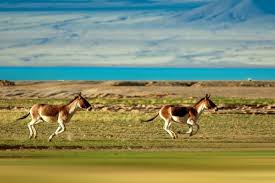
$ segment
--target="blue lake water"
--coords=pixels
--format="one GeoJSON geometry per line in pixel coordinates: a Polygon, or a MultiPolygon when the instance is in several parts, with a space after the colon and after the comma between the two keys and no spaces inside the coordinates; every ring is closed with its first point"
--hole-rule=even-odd
{"type": "Polygon", "coordinates": [[[146,68],[124,67],[0,67],[0,80],[246,80],[250,78],[254,80],[275,80],[275,68],[156,68],[146,68]]]}

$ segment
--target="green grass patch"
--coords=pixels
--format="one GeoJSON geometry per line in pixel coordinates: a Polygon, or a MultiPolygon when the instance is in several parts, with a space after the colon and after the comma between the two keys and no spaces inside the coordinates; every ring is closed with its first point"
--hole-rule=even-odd
{"type": "MultiPolygon", "coordinates": [[[[167,104],[180,105],[191,105],[195,103],[200,99],[192,98],[181,98],[165,97],[163,98],[133,98],[123,99],[99,98],[89,99],[89,102],[92,104],[117,105],[120,104],[131,106],[132,105],[163,105],[167,104]]],[[[0,99],[0,107],[5,107],[9,106],[16,107],[30,107],[35,104],[39,103],[50,104],[66,104],[71,99],[48,99],[42,98],[40,99],[0,99]]],[[[275,99],[265,99],[259,98],[257,99],[239,98],[213,97],[212,96],[213,101],[217,104],[225,104],[248,105],[268,105],[273,104],[275,103],[275,99]]]]}
{"type": "Polygon", "coordinates": [[[245,169],[248,170],[257,170],[262,171],[271,169],[275,171],[275,152],[271,151],[264,152],[260,151],[232,152],[169,152],[121,152],[117,151],[110,152],[102,151],[98,152],[82,151],[20,151],[2,152],[0,150],[0,165],[32,165],[36,164],[39,166],[57,165],[92,166],[131,167],[129,168],[156,169],[165,169],[186,170],[190,171],[195,170],[204,170],[213,171],[232,170],[237,171],[245,169]],[[15,161],[8,161],[10,160],[17,160],[15,161]]]}
{"type": "Polygon", "coordinates": [[[228,183],[233,182],[256,183],[261,182],[270,183],[274,182],[275,160],[275,153],[271,151],[266,152],[260,151],[234,152],[175,152],[171,151],[167,152],[121,152],[117,151],[109,152],[99,151],[97,152],[83,151],[12,151],[6,152],[0,151],[0,173],[1,181],[13,183],[20,182],[40,182],[44,183],[49,182],[67,183],[68,182],[83,182],[124,183],[129,182],[138,183],[142,182],[159,183],[174,182],[179,183],[183,181],[194,183],[206,182],[217,183],[221,182],[228,183]]]}

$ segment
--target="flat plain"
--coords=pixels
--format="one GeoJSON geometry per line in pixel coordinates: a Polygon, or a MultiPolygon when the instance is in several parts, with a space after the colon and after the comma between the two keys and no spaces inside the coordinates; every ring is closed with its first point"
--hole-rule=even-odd
{"type": "Polygon", "coordinates": [[[273,182],[275,166],[275,119],[273,113],[268,114],[263,111],[274,111],[275,95],[275,87],[251,86],[202,86],[172,86],[165,84],[153,84],[153,86],[118,86],[109,83],[75,82],[69,86],[69,82],[55,82],[51,84],[46,82],[20,82],[17,86],[1,87],[0,112],[0,176],[2,181],[17,182],[73,182],[77,181],[82,182],[92,181],[97,182],[226,182],[273,182]],[[93,111],[78,111],[67,126],[67,130],[59,136],[55,137],[51,143],[47,142],[48,137],[56,128],[57,124],[43,123],[37,125],[38,138],[29,140],[27,125],[29,118],[15,123],[15,119],[27,113],[30,107],[36,103],[62,104],[67,102],[80,90],[94,107],[93,111]],[[163,123],[159,118],[150,123],[141,123],[140,120],[149,118],[156,114],[162,104],[191,105],[206,93],[211,93],[213,101],[222,109],[217,113],[208,110],[201,116],[200,121],[201,128],[197,135],[189,138],[185,133],[187,126],[173,123],[172,129],[179,134],[179,139],[171,139],[167,133],[162,129],[163,123]],[[238,110],[244,112],[238,114],[238,110]],[[235,107],[230,111],[231,106],[235,107]]]}

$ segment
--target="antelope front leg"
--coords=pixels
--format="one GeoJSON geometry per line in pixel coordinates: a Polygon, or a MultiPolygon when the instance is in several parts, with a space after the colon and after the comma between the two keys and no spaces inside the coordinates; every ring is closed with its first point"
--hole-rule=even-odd
{"type": "Polygon", "coordinates": [[[197,131],[196,129],[195,133],[192,134],[195,135],[198,133],[198,132],[200,128],[201,127],[197,124],[194,125],[197,127],[197,131]]]}
{"type": "Polygon", "coordinates": [[[63,123],[64,122],[58,122],[59,125],[55,132],[49,137],[48,141],[50,142],[54,136],[59,134],[65,131],[65,127],[63,123]]]}
{"type": "Polygon", "coordinates": [[[58,127],[54,133],[49,137],[48,141],[50,142],[55,135],[57,135],[58,131],[62,128],[59,126],[58,127]]]}
{"type": "Polygon", "coordinates": [[[193,127],[195,123],[193,119],[188,119],[187,122],[188,127],[189,125],[189,130],[185,133],[188,134],[190,135],[188,136],[192,136],[193,134],[193,127]]]}
{"type": "Polygon", "coordinates": [[[184,133],[188,134],[191,134],[193,130],[193,128],[190,124],[189,126],[188,124],[189,130],[184,133]]]}

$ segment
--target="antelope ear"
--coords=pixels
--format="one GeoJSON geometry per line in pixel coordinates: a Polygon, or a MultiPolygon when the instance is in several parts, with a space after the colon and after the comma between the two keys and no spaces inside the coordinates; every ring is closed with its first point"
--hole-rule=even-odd
{"type": "Polygon", "coordinates": [[[79,92],[78,96],[81,96],[81,92],[79,92]]]}

